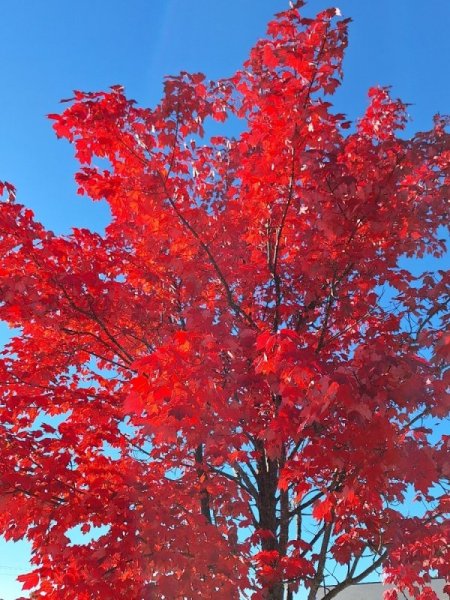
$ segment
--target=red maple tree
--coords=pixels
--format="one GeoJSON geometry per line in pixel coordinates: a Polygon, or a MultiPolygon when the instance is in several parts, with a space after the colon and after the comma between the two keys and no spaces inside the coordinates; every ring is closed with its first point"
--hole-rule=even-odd
{"type": "Polygon", "coordinates": [[[243,598],[292,599],[301,585],[307,600],[315,599],[326,582],[326,600],[383,566],[386,579],[419,598],[436,598],[427,586],[431,574],[450,576],[446,489],[449,436],[439,436],[428,427],[448,413],[445,382],[449,343],[445,334],[448,274],[441,270],[416,276],[400,265],[403,257],[443,256],[445,245],[441,239],[449,185],[450,150],[445,118],[436,117],[433,129],[407,140],[397,135],[406,123],[405,105],[383,88],[371,88],[369,108],[355,126],[333,111],[329,98],[339,84],[348,23],[332,8],[311,19],[302,18],[299,3],[276,16],[242,68],[229,78],[209,83],[203,75],[183,73],[166,79],[164,97],[155,109],[142,108],[126,98],[120,86],[98,93],[77,92],[61,115],[51,115],[57,135],[72,142],[81,167],[76,176],[80,193],[109,203],[113,217],[103,236],[83,228],[59,237],[34,220],[32,212],[15,202],[13,186],[3,183],[0,219],[0,318],[19,330],[6,347],[0,360],[0,530],[8,540],[28,539],[32,544],[34,571],[20,577],[24,588],[51,600],[108,598],[147,599],[243,598]],[[244,129],[236,139],[223,136],[202,139],[206,120],[224,121],[232,115],[244,129]],[[88,536],[81,540],[67,537],[74,526],[88,536]]]}

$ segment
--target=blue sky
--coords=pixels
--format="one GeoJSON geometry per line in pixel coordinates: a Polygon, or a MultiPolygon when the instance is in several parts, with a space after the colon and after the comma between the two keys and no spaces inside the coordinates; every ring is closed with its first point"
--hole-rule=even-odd
{"type": "MultiPolygon", "coordinates": [[[[229,75],[240,66],[253,42],[264,33],[266,23],[273,13],[288,7],[288,0],[229,0],[222,2],[207,0],[79,0],[75,2],[19,0],[13,2],[2,2],[2,41],[0,53],[1,94],[0,99],[0,179],[8,179],[18,186],[20,200],[33,208],[38,218],[55,231],[68,231],[71,226],[103,227],[107,219],[106,207],[76,196],[72,176],[75,166],[70,145],[56,139],[45,114],[61,111],[60,99],[70,97],[73,89],[98,90],[116,83],[124,84],[129,95],[144,105],[152,105],[160,98],[162,77],[180,70],[201,71],[212,78],[229,75]]],[[[448,74],[450,7],[448,0],[379,0],[372,2],[361,0],[335,0],[343,14],[354,18],[345,68],[345,82],[337,97],[337,108],[355,118],[366,106],[366,90],[372,84],[391,84],[395,93],[412,104],[410,112],[414,119],[409,131],[428,128],[433,114],[438,111],[450,111],[450,87],[448,74]]],[[[332,5],[332,0],[312,0],[304,11],[311,13],[332,5]]]]}
{"type": "MultiPolygon", "coordinates": [[[[16,0],[2,3],[2,41],[0,51],[1,94],[0,99],[0,180],[9,180],[18,187],[18,200],[33,208],[38,219],[56,232],[68,232],[72,226],[102,230],[109,218],[106,206],[75,195],[73,176],[76,165],[69,145],[55,138],[46,114],[60,111],[59,99],[71,96],[72,89],[99,90],[118,83],[123,84],[129,96],[150,107],[160,98],[163,75],[181,71],[200,71],[212,78],[228,76],[241,65],[254,41],[264,33],[266,23],[274,13],[287,8],[288,0],[141,0],[80,0],[76,2],[16,0]]],[[[338,6],[345,17],[355,19],[350,28],[350,44],[345,62],[344,87],[336,94],[336,109],[354,119],[365,109],[367,88],[375,84],[392,85],[394,94],[411,103],[409,133],[429,128],[434,112],[450,113],[450,86],[448,74],[448,60],[450,56],[450,0],[379,0],[375,2],[358,0],[311,0],[303,12],[310,15],[333,5],[338,6]]],[[[15,600],[20,594],[14,583],[15,571],[27,563],[26,545],[0,544],[0,599],[15,600]]],[[[0,329],[0,344],[6,337],[6,329],[0,329]]]]}

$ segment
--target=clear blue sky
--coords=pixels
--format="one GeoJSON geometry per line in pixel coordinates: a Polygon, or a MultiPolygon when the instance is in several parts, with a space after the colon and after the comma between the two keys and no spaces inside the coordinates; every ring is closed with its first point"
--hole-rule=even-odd
{"type": "MultiPolygon", "coordinates": [[[[149,107],[160,98],[162,77],[183,70],[204,72],[209,78],[228,76],[241,65],[254,41],[264,33],[266,23],[274,13],[287,8],[288,0],[122,0],[79,0],[72,2],[57,0],[0,0],[2,24],[0,55],[1,94],[0,99],[0,180],[9,180],[18,187],[18,200],[33,208],[38,219],[57,232],[68,232],[72,226],[102,229],[108,220],[107,207],[76,195],[72,176],[76,166],[69,145],[55,138],[46,114],[60,111],[59,99],[71,96],[72,89],[99,90],[118,83],[123,84],[129,96],[149,107]]],[[[366,91],[373,84],[392,85],[394,94],[411,103],[409,133],[429,128],[434,112],[450,113],[450,85],[448,63],[450,56],[450,0],[444,0],[311,0],[303,12],[310,15],[330,6],[338,6],[343,14],[354,19],[350,29],[350,43],[345,64],[344,86],[336,96],[336,108],[354,118],[361,114],[367,104],[366,91]]],[[[12,582],[15,576],[12,571],[27,561],[25,547],[0,544],[0,599],[15,600],[20,594],[12,582]]]]}

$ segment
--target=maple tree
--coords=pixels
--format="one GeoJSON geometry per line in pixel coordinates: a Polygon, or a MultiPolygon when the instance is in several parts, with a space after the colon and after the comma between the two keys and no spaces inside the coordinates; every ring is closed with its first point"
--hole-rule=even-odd
{"type": "Polygon", "coordinates": [[[208,83],[203,75],[183,73],[166,79],[163,99],[155,109],[142,108],[126,98],[120,85],[99,93],[76,92],[61,115],[51,115],[57,135],[71,141],[81,166],[76,178],[80,193],[108,202],[113,216],[104,236],[81,228],[59,237],[36,222],[31,211],[16,202],[14,186],[3,183],[0,219],[0,318],[18,330],[1,355],[0,446],[0,530],[8,540],[29,539],[33,547],[33,572],[20,576],[24,588],[49,598],[240,598],[293,599],[300,585],[307,600],[314,600],[326,581],[326,600],[383,566],[386,580],[422,599],[437,598],[427,585],[431,573],[449,578],[448,520],[449,437],[432,432],[428,422],[443,420],[449,409],[446,389],[448,274],[441,270],[414,275],[400,262],[405,257],[442,256],[450,157],[446,118],[436,116],[433,129],[407,140],[397,134],[406,124],[406,107],[384,88],[371,88],[368,110],[354,127],[343,114],[334,114],[329,99],[341,81],[348,22],[333,8],[312,19],[302,18],[299,3],[276,16],[242,68],[230,78],[208,83]],[[238,117],[244,131],[235,139],[219,135],[203,140],[205,121],[223,121],[238,117]],[[76,526],[87,538],[71,543],[67,533],[76,526]]]}

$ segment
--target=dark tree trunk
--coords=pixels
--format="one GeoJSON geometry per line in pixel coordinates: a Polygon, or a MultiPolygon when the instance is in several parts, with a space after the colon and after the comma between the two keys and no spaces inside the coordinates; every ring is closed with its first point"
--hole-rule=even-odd
{"type": "MultiPolygon", "coordinates": [[[[205,485],[200,491],[200,510],[203,515],[209,523],[212,523],[212,519],[209,494],[205,485]]],[[[197,474],[201,482],[206,477],[206,473],[203,467],[203,446],[201,443],[197,448],[195,454],[195,459],[197,466],[197,474]]]]}
{"type": "MultiPolygon", "coordinates": [[[[263,536],[261,546],[263,551],[271,551],[276,550],[285,554],[285,548],[280,548],[277,532],[277,493],[279,473],[279,463],[278,459],[273,460],[268,458],[266,453],[261,443],[261,457],[258,467],[258,487],[259,497],[258,501],[259,521],[259,525],[261,529],[272,533],[272,537],[263,536]]],[[[281,583],[276,583],[266,589],[266,596],[267,600],[284,600],[284,585],[281,583]]]]}

